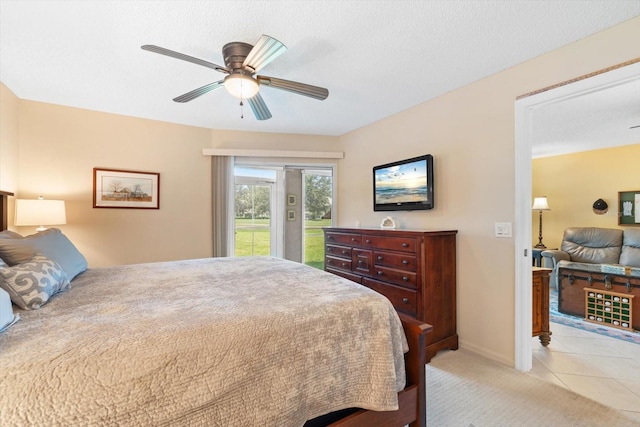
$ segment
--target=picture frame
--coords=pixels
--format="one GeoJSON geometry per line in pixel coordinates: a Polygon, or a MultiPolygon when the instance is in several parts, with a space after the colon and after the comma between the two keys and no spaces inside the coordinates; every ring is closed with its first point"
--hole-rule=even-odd
{"type": "Polygon", "coordinates": [[[93,208],[100,208],[150,209],[159,209],[159,195],[160,173],[113,169],[97,168],[93,168],[93,208]]]}
{"type": "Polygon", "coordinates": [[[287,210],[287,221],[295,221],[296,216],[295,214],[295,210],[287,210]]]}
{"type": "Polygon", "coordinates": [[[295,206],[296,204],[296,196],[293,194],[288,194],[287,197],[287,205],[290,206],[295,206]]]}
{"type": "Polygon", "coordinates": [[[618,215],[618,225],[625,226],[640,226],[640,190],[636,191],[622,191],[618,193],[618,206],[619,210],[618,215]]]}

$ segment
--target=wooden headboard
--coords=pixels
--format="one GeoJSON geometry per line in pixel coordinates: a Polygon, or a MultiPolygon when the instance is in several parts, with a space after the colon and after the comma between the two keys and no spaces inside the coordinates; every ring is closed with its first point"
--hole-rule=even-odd
{"type": "Polygon", "coordinates": [[[0,225],[0,231],[6,230],[8,226],[8,215],[7,211],[8,203],[8,196],[13,196],[14,194],[10,192],[0,191],[0,212],[1,216],[0,225]]]}

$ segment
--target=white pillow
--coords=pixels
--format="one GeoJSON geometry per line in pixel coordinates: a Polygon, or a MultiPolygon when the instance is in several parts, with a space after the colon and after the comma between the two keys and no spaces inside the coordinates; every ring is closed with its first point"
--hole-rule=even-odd
{"type": "Polygon", "coordinates": [[[0,288],[0,333],[2,331],[13,323],[18,320],[19,316],[18,315],[14,315],[11,300],[9,295],[7,292],[0,288]]]}

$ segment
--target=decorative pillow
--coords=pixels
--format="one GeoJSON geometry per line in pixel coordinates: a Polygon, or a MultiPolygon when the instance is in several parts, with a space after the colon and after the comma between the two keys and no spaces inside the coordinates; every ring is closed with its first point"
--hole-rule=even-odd
{"type": "Polygon", "coordinates": [[[0,239],[19,239],[23,238],[23,236],[15,232],[9,230],[5,230],[0,232],[0,239]]]}
{"type": "Polygon", "coordinates": [[[87,269],[87,261],[68,238],[58,228],[51,228],[44,231],[18,239],[0,239],[0,258],[10,266],[26,262],[32,258],[36,253],[40,253],[58,263],[66,274],[69,281],[73,280],[76,276],[87,269]]]}
{"type": "Polygon", "coordinates": [[[11,267],[0,261],[0,287],[8,292],[13,303],[24,309],[39,309],[42,305],[48,301],[51,296],[59,292],[69,289],[70,283],[61,267],[54,261],[41,254],[36,254],[30,261],[11,267]]]}
{"type": "Polygon", "coordinates": [[[0,332],[7,328],[20,318],[13,313],[13,306],[8,293],[0,287],[0,332]]]}

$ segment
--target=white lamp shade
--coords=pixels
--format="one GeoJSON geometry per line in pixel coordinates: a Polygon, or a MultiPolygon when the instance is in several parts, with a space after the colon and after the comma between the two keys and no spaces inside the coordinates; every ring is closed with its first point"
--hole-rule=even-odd
{"type": "Polygon", "coordinates": [[[61,225],[66,224],[66,219],[65,202],[61,200],[27,199],[15,199],[15,226],[32,226],[61,225]]]}
{"type": "Polygon", "coordinates": [[[242,99],[248,99],[252,97],[257,93],[259,88],[256,80],[249,76],[243,74],[235,73],[227,76],[224,80],[224,86],[229,93],[235,97],[242,99]]]}
{"type": "Polygon", "coordinates": [[[532,208],[534,210],[550,210],[546,197],[536,197],[535,196],[534,201],[532,208]]]}

